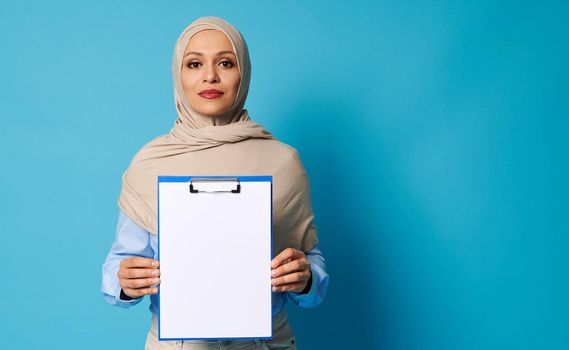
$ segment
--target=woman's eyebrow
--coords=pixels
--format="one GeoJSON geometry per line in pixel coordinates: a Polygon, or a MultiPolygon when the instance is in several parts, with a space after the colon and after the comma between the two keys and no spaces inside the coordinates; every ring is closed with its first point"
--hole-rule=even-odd
{"type": "MultiPolygon", "coordinates": [[[[225,54],[231,54],[235,55],[234,52],[230,51],[221,51],[216,53],[217,56],[225,54]]],[[[184,57],[185,57],[192,54],[195,55],[199,56],[203,56],[203,53],[199,52],[189,52],[184,55],[184,57]]]]}

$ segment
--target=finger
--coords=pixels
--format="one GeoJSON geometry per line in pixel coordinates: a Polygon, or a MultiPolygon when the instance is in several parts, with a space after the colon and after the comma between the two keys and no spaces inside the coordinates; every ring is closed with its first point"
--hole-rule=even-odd
{"type": "Polygon", "coordinates": [[[288,259],[293,260],[298,257],[300,256],[304,256],[304,252],[297,250],[293,248],[288,248],[284,250],[273,259],[271,263],[271,268],[275,268],[283,264],[288,259]]]}
{"type": "Polygon", "coordinates": [[[159,261],[155,259],[148,258],[142,257],[133,257],[125,259],[121,262],[124,266],[128,268],[136,268],[134,267],[143,268],[157,268],[159,265],[159,261]]]}
{"type": "Polygon", "coordinates": [[[281,285],[291,283],[306,281],[310,278],[310,272],[303,271],[301,272],[296,272],[282,276],[277,278],[273,278],[271,282],[273,286],[281,285]]]}
{"type": "Polygon", "coordinates": [[[123,288],[124,293],[128,296],[132,298],[137,298],[146,295],[150,295],[159,293],[157,288],[141,288],[139,289],[123,288]]]}
{"type": "Polygon", "coordinates": [[[119,278],[133,279],[137,278],[141,278],[160,277],[160,270],[156,269],[146,268],[121,268],[117,274],[119,278]]]}
{"type": "Polygon", "coordinates": [[[306,258],[302,258],[300,259],[291,261],[280,266],[280,267],[273,269],[271,273],[272,277],[276,277],[290,273],[295,271],[299,271],[308,270],[310,266],[310,264],[306,258]]]}
{"type": "Polygon", "coordinates": [[[298,292],[302,291],[305,287],[305,283],[303,282],[295,282],[297,283],[293,283],[277,286],[273,286],[272,289],[273,292],[298,292]]]}
{"type": "Polygon", "coordinates": [[[129,288],[133,289],[144,288],[157,285],[160,283],[160,279],[156,278],[146,278],[144,279],[123,279],[121,285],[122,288],[129,288]]]}
{"type": "Polygon", "coordinates": [[[159,265],[159,261],[155,259],[148,258],[142,257],[133,257],[131,258],[127,258],[122,261],[121,260],[121,265],[126,267],[127,268],[157,268],[159,265]]]}

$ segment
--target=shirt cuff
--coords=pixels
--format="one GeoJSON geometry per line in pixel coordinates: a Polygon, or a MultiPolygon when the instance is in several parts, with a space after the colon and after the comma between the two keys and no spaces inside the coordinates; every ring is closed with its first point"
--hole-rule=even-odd
{"type": "Polygon", "coordinates": [[[314,307],[321,303],[325,296],[327,289],[329,277],[327,273],[319,266],[316,264],[311,264],[310,268],[312,273],[312,283],[310,284],[310,288],[306,294],[303,294],[291,292],[287,292],[289,298],[298,306],[304,308],[309,308],[314,307]]]}
{"type": "Polygon", "coordinates": [[[123,290],[122,289],[119,285],[115,294],[115,296],[112,304],[113,304],[120,307],[127,308],[128,308],[139,303],[143,298],[143,296],[142,296],[138,298],[130,298],[129,296],[125,295],[123,290]]]}

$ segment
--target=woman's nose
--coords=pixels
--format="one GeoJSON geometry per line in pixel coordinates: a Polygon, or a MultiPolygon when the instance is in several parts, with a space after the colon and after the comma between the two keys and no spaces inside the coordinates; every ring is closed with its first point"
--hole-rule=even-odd
{"type": "Polygon", "coordinates": [[[206,67],[204,70],[204,81],[211,83],[220,81],[219,80],[219,76],[218,76],[216,68],[213,66],[206,66],[206,67]]]}

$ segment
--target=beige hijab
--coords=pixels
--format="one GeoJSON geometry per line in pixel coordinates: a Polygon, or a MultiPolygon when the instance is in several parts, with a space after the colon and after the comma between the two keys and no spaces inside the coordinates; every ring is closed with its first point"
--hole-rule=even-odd
{"type": "Polygon", "coordinates": [[[170,133],[158,137],[148,143],[136,154],[122,178],[122,187],[118,203],[120,208],[133,220],[152,234],[157,234],[157,177],[161,175],[182,176],[220,176],[273,175],[273,256],[289,246],[306,252],[317,244],[318,240],[311,206],[308,179],[302,163],[295,149],[279,141],[263,127],[250,119],[247,110],[243,109],[249,86],[251,68],[247,45],[240,32],[226,21],[216,17],[203,17],[196,20],[183,30],[176,43],[173,60],[174,96],[178,117],[170,133]],[[181,73],[183,54],[192,36],[204,29],[214,29],[222,31],[231,42],[237,57],[241,80],[237,96],[232,107],[224,115],[212,116],[198,115],[187,102],[181,83],[181,73]]]}

